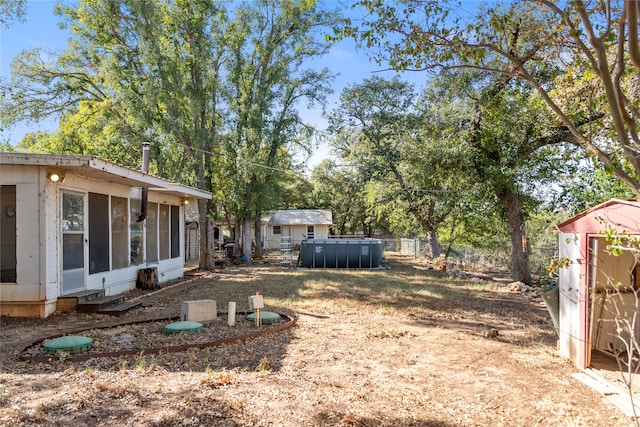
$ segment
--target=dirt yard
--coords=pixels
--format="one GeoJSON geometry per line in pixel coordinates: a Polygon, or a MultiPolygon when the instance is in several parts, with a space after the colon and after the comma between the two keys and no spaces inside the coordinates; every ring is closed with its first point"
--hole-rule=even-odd
{"type": "MultiPolygon", "coordinates": [[[[47,319],[1,318],[0,424],[8,426],[510,426],[633,426],[632,421],[602,396],[573,378],[574,366],[557,355],[555,334],[541,299],[508,289],[504,282],[481,276],[460,278],[394,257],[385,271],[301,270],[280,268],[275,261],[247,267],[229,267],[217,273],[170,286],[155,294],[131,294],[144,300],[144,306],[120,317],[78,314],[57,314],[47,319]],[[292,316],[297,323],[290,329],[234,344],[162,354],[95,358],[77,363],[64,359],[47,363],[20,361],[23,349],[36,340],[73,331],[99,329],[100,347],[113,346],[104,336],[126,336],[128,341],[150,347],[158,342],[150,329],[132,327],[131,322],[179,315],[182,301],[207,298],[217,300],[219,311],[226,311],[228,301],[237,301],[239,311],[247,310],[247,297],[258,291],[264,295],[267,310],[292,316]]],[[[256,327],[239,316],[237,327],[230,332],[223,312],[209,328],[212,340],[219,330],[220,337],[255,332],[256,327]]],[[[195,339],[195,334],[179,335],[179,344],[195,339]]]]}

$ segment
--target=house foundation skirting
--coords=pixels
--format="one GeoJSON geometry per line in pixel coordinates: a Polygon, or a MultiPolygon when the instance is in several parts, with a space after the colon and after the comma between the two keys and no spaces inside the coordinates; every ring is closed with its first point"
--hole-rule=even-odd
{"type": "Polygon", "coordinates": [[[14,301],[6,302],[4,301],[0,302],[0,315],[12,317],[44,318],[45,318],[52,314],[56,311],[56,300],[50,301],[14,301]]]}

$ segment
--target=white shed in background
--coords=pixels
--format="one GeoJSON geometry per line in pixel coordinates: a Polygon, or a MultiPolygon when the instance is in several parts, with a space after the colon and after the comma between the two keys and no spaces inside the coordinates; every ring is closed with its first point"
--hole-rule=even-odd
{"type": "Polygon", "coordinates": [[[185,235],[184,204],[189,199],[211,199],[211,193],[169,182],[158,177],[90,156],[48,155],[25,153],[0,153],[0,314],[13,316],[46,317],[55,311],[57,298],[86,290],[104,290],[105,295],[115,295],[135,288],[138,270],[156,266],[160,283],[182,277],[185,257],[185,235]],[[142,206],[141,188],[148,188],[147,218],[140,222],[142,206]]]}
{"type": "MultiPolygon", "coordinates": [[[[620,331],[616,326],[615,318],[632,319],[637,312],[636,292],[640,287],[640,254],[633,250],[625,250],[619,255],[613,255],[603,233],[609,227],[618,232],[640,237],[640,201],[613,199],[588,210],[558,225],[559,234],[559,258],[568,258],[568,266],[559,269],[559,349],[561,354],[571,360],[580,368],[590,367],[593,355],[599,358],[611,358],[625,350],[622,340],[629,331],[620,331]]],[[[636,337],[640,339],[640,327],[634,326],[636,337]]]]}

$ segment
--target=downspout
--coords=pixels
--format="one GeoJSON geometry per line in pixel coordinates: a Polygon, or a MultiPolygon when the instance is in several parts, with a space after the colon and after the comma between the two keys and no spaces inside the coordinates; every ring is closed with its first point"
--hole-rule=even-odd
{"type": "MultiPolygon", "coordinates": [[[[148,196],[148,187],[142,187],[141,202],[141,211],[138,217],[137,222],[141,222],[145,220],[147,216],[148,196]]],[[[143,142],[142,168],[143,174],[148,172],[150,157],[150,142],[143,142]]]]}

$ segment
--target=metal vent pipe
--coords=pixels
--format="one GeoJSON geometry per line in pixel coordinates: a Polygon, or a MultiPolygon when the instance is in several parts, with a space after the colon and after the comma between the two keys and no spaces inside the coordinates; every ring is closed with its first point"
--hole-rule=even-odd
{"type": "MultiPolygon", "coordinates": [[[[148,187],[142,187],[141,204],[141,211],[138,217],[137,222],[141,222],[145,220],[147,216],[148,198],[148,187]]],[[[150,142],[143,142],[142,163],[142,172],[148,173],[150,158],[150,142]]]]}

